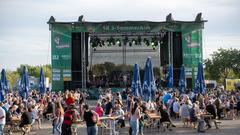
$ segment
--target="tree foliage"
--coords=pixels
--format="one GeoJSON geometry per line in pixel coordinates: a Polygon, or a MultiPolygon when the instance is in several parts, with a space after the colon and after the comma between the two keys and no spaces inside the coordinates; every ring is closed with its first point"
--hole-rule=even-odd
{"type": "Polygon", "coordinates": [[[34,77],[39,78],[40,74],[41,67],[43,68],[45,77],[49,77],[51,81],[52,76],[51,69],[51,65],[44,65],[38,66],[24,65],[20,65],[20,67],[18,67],[16,71],[13,71],[7,70],[7,78],[9,82],[10,86],[10,88],[14,87],[14,85],[16,85],[22,73],[23,67],[24,66],[26,66],[27,67],[29,76],[33,76],[34,77]]]}
{"type": "Polygon", "coordinates": [[[240,50],[238,49],[232,49],[234,48],[226,49],[221,48],[211,54],[211,58],[206,59],[204,62],[205,64],[206,78],[209,79],[217,80],[219,82],[225,82],[223,81],[227,78],[239,78],[240,76],[240,50]]]}

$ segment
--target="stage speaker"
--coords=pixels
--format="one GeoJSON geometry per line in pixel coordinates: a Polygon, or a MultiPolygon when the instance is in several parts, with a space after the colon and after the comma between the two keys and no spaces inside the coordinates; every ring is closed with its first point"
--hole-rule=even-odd
{"type": "Polygon", "coordinates": [[[187,89],[191,89],[192,87],[192,78],[186,78],[187,84],[187,89]]]}
{"type": "Polygon", "coordinates": [[[173,74],[174,82],[175,86],[179,86],[178,85],[180,74],[180,69],[183,63],[183,56],[182,41],[182,36],[181,32],[173,32],[173,55],[172,53],[173,59],[173,68],[174,66],[173,74]]]}
{"type": "Polygon", "coordinates": [[[81,55],[82,53],[81,48],[82,50],[81,43],[81,33],[72,33],[72,77],[71,86],[70,84],[71,88],[71,89],[80,88],[81,88],[82,82],[82,66],[81,55]]]}
{"type": "Polygon", "coordinates": [[[168,47],[168,33],[166,33],[164,37],[161,39],[160,44],[160,56],[161,66],[165,66],[169,63],[169,59],[168,52],[169,54],[168,47]]]}

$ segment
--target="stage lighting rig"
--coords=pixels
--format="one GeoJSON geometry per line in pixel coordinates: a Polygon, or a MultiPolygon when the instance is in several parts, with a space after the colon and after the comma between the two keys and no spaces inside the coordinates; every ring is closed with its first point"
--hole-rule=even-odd
{"type": "Polygon", "coordinates": [[[128,45],[127,44],[129,40],[127,36],[125,36],[123,41],[124,45],[128,45]]]}
{"type": "Polygon", "coordinates": [[[150,43],[148,39],[146,38],[145,37],[143,41],[148,47],[150,44],[150,43]]]}
{"type": "Polygon", "coordinates": [[[137,44],[140,45],[141,45],[142,40],[140,35],[139,37],[138,35],[137,40],[137,44]]]}
{"type": "Polygon", "coordinates": [[[121,42],[120,39],[118,39],[117,38],[116,43],[119,47],[121,46],[121,42]]]}

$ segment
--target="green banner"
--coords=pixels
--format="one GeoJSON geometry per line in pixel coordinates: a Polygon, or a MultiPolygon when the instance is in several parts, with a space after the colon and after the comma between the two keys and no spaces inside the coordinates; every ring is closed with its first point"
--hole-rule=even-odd
{"type": "Polygon", "coordinates": [[[72,32],[71,31],[71,27],[68,26],[70,25],[55,25],[51,28],[53,29],[52,32],[51,36],[52,36],[52,58],[52,87],[53,91],[63,90],[63,87],[64,81],[71,81],[71,41],[72,43],[71,36],[72,32]]]}
{"type": "Polygon", "coordinates": [[[203,58],[202,55],[202,30],[200,29],[198,30],[189,31],[185,31],[182,33],[182,37],[183,53],[183,64],[185,65],[186,69],[186,77],[188,78],[192,78],[192,82],[193,86],[194,87],[196,75],[197,75],[197,66],[200,61],[201,63],[203,58]]]}

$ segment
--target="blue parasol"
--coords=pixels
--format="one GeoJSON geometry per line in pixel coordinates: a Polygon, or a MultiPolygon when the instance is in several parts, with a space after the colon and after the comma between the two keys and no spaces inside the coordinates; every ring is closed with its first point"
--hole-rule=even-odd
{"type": "Polygon", "coordinates": [[[44,94],[45,92],[45,79],[44,72],[43,68],[41,68],[39,80],[39,89],[41,94],[44,94]]]}
{"type": "Polygon", "coordinates": [[[148,101],[153,99],[155,96],[156,86],[154,76],[153,70],[152,66],[151,57],[148,57],[148,58],[146,62],[144,74],[143,92],[143,96],[144,100],[148,101]]]}
{"type": "Polygon", "coordinates": [[[132,94],[137,97],[142,96],[142,90],[141,83],[140,79],[139,68],[137,64],[134,65],[133,76],[132,85],[131,86],[132,90],[132,94]]]}
{"type": "Polygon", "coordinates": [[[182,94],[185,90],[187,86],[186,82],[185,69],[184,65],[182,65],[180,71],[179,85],[179,89],[182,94]]]}
{"type": "Polygon", "coordinates": [[[2,102],[4,99],[4,90],[3,86],[1,82],[1,77],[0,79],[0,101],[2,102]]]}
{"type": "Polygon", "coordinates": [[[206,87],[203,74],[203,67],[202,63],[199,62],[198,67],[197,78],[196,78],[194,91],[195,93],[199,93],[203,94],[206,93],[206,87]]]}
{"type": "Polygon", "coordinates": [[[24,66],[23,69],[21,76],[20,85],[20,89],[19,93],[22,98],[25,99],[28,97],[29,88],[30,86],[29,85],[28,72],[27,67],[24,66]]]}
{"type": "Polygon", "coordinates": [[[168,85],[166,85],[170,88],[174,87],[173,86],[173,68],[171,64],[169,66],[168,82],[168,85]]]}
{"type": "Polygon", "coordinates": [[[2,69],[1,74],[1,81],[3,89],[7,94],[9,91],[9,82],[8,82],[5,69],[2,69]]]}

